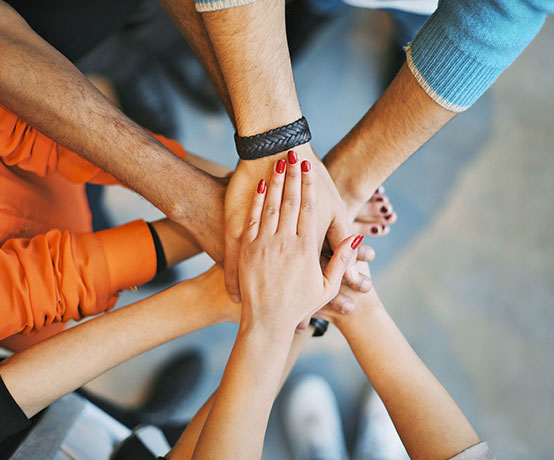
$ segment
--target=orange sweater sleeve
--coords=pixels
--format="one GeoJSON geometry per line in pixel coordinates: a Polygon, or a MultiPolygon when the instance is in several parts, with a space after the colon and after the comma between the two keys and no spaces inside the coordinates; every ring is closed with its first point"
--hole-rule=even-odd
{"type": "Polygon", "coordinates": [[[55,229],[29,239],[17,238],[6,241],[0,249],[0,295],[3,301],[0,305],[0,340],[19,332],[30,332],[57,321],[76,320],[108,310],[116,303],[118,291],[150,280],[156,272],[156,254],[150,231],[145,221],[136,221],[119,227],[95,233],[77,234],[55,229]]]}
{"type": "MultiPolygon", "coordinates": [[[[0,105],[0,157],[7,166],[17,166],[22,169],[43,176],[56,171],[72,182],[79,183],[89,182],[99,184],[109,185],[120,184],[118,180],[98,167],[47,137],[26,123],[4,107],[0,105]]],[[[185,159],[186,154],[184,149],[176,140],[167,139],[162,135],[152,135],[163,145],[180,158],[185,159]]]]}

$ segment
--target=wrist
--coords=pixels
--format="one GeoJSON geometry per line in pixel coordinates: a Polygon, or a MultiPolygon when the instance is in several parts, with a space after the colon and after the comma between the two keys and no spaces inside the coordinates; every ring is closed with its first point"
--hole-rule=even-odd
{"type": "MultiPolygon", "coordinates": [[[[261,171],[271,171],[275,164],[280,159],[287,159],[288,150],[286,150],[272,155],[253,160],[240,160],[237,169],[241,168],[259,176],[261,171]]],[[[315,154],[309,142],[295,147],[289,150],[294,150],[298,155],[298,162],[306,159],[310,160],[312,163],[321,161],[319,159],[315,154]]]]}
{"type": "Polygon", "coordinates": [[[264,348],[269,347],[281,348],[282,347],[290,347],[294,337],[295,326],[283,327],[282,322],[272,324],[259,321],[251,321],[244,319],[244,313],[240,323],[238,334],[238,338],[247,338],[256,342],[256,343],[264,348]]]}
{"type": "Polygon", "coordinates": [[[356,308],[351,312],[347,314],[338,314],[334,315],[333,320],[334,324],[348,340],[350,336],[355,336],[359,330],[363,330],[365,334],[376,325],[375,318],[384,313],[386,314],[386,310],[375,292],[373,288],[370,292],[366,293],[356,301],[356,308]]]}

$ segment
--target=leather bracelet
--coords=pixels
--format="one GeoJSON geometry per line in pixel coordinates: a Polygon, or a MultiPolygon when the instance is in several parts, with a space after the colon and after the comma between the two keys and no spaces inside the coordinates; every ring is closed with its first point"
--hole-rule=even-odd
{"type": "Polygon", "coordinates": [[[251,136],[242,137],[235,133],[235,141],[236,147],[239,157],[243,160],[253,160],[273,155],[280,152],[288,150],[308,142],[311,140],[311,133],[306,118],[303,117],[293,123],[258,134],[251,136]]]}
{"type": "Polygon", "coordinates": [[[315,328],[314,332],[312,336],[315,337],[319,337],[324,335],[327,330],[329,323],[328,321],[322,319],[316,318],[311,318],[309,324],[315,328]]]}

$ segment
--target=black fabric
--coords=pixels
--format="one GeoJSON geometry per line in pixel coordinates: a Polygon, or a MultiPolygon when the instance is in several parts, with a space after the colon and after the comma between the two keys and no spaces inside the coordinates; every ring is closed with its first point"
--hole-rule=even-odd
{"type": "Polygon", "coordinates": [[[159,273],[167,268],[167,261],[165,253],[160,239],[153,225],[147,222],[147,224],[150,230],[155,247],[156,255],[157,266],[156,273],[159,273]]]}
{"type": "Polygon", "coordinates": [[[31,423],[17,404],[8,390],[0,375],[0,444],[9,437],[29,427],[31,423]]]}
{"type": "Polygon", "coordinates": [[[109,35],[124,27],[130,14],[135,11],[141,0],[89,0],[85,1],[73,0],[6,0],[28,23],[38,34],[72,61],[79,59],[99,44],[109,35]]]}

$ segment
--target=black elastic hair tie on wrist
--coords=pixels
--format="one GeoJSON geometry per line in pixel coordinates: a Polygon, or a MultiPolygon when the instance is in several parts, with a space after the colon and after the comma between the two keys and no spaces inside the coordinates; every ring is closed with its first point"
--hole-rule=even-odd
{"type": "Polygon", "coordinates": [[[156,254],[156,260],[157,264],[156,275],[167,268],[167,261],[165,253],[161,241],[157,232],[154,227],[151,223],[147,222],[148,227],[151,233],[155,248],[156,254]]]}
{"type": "Polygon", "coordinates": [[[329,322],[325,320],[317,318],[311,318],[309,324],[315,328],[314,332],[312,336],[315,337],[319,337],[324,335],[328,328],[329,322]]]}
{"type": "Polygon", "coordinates": [[[273,129],[266,132],[250,136],[242,137],[235,133],[235,141],[236,147],[239,157],[243,160],[253,160],[276,154],[293,148],[308,142],[311,140],[311,133],[306,118],[304,117],[290,124],[273,129]]]}

